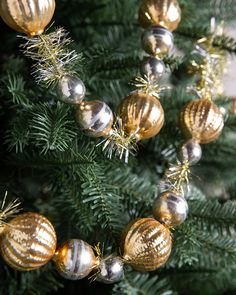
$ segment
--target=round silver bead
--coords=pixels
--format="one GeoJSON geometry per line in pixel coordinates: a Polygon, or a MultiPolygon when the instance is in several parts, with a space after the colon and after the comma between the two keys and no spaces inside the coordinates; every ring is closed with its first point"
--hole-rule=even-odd
{"type": "Polygon", "coordinates": [[[87,243],[82,240],[77,239],[73,239],[66,242],[60,246],[57,250],[53,259],[55,263],[57,271],[59,272],[61,276],[67,279],[72,280],[79,280],[84,278],[89,275],[90,272],[97,267],[98,262],[93,250],[91,246],[87,243]]]}
{"type": "Polygon", "coordinates": [[[165,65],[163,61],[157,58],[153,57],[146,57],[143,62],[141,67],[141,71],[142,75],[146,76],[149,80],[157,80],[162,77],[162,76],[165,71],[165,65]]]}
{"type": "Polygon", "coordinates": [[[145,32],[143,36],[143,47],[145,51],[149,54],[154,56],[158,56],[164,54],[169,53],[170,51],[173,47],[173,36],[171,32],[165,28],[156,26],[157,27],[153,27],[146,31],[145,32]]]}
{"type": "Polygon", "coordinates": [[[93,137],[104,137],[109,135],[112,129],[113,121],[113,114],[111,110],[107,104],[101,101],[96,100],[94,101],[83,101],[80,105],[76,112],[76,119],[78,123],[81,128],[86,134],[87,135],[93,137]]]}
{"type": "Polygon", "coordinates": [[[179,159],[182,163],[187,162],[191,165],[193,165],[199,162],[202,156],[202,150],[200,144],[195,141],[196,140],[190,139],[180,147],[178,154],[178,157],[179,159]]]}
{"type": "Polygon", "coordinates": [[[82,80],[75,76],[70,75],[66,75],[62,77],[58,83],[57,87],[57,91],[58,99],[65,103],[70,104],[74,104],[76,105],[81,103],[84,98],[86,93],[86,89],[84,84],[82,80]]]}
{"type": "Polygon", "coordinates": [[[156,220],[157,220],[165,224],[170,227],[174,227],[179,225],[185,221],[187,217],[188,213],[188,206],[187,202],[183,196],[175,194],[175,193],[166,191],[168,192],[163,193],[155,200],[153,208],[153,214],[156,220]]]}
{"type": "Polygon", "coordinates": [[[100,261],[100,264],[98,270],[97,281],[107,284],[111,284],[119,281],[123,278],[124,274],[124,265],[120,257],[108,256],[100,261]]]}

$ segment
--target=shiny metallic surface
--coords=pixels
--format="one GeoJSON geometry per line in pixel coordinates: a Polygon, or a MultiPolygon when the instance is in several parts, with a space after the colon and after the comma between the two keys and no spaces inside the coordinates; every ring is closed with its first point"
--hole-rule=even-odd
{"type": "Polygon", "coordinates": [[[111,256],[107,256],[109,257],[102,258],[99,265],[98,270],[98,274],[96,280],[103,283],[107,284],[111,284],[120,281],[124,276],[124,264],[121,259],[120,257],[111,256]]]}
{"type": "Polygon", "coordinates": [[[94,254],[92,247],[87,243],[81,240],[77,239],[73,239],[65,242],[62,246],[58,248],[53,259],[55,263],[57,269],[61,276],[67,279],[72,280],[78,280],[83,278],[87,276],[97,266],[98,262],[94,254]]]}
{"type": "Polygon", "coordinates": [[[194,139],[201,144],[206,144],[211,142],[217,139],[220,135],[223,129],[224,125],[224,118],[219,108],[211,101],[207,99],[198,99],[200,100],[195,100],[188,103],[183,109],[181,113],[180,120],[181,128],[184,134],[187,139],[194,139]]]}
{"type": "Polygon", "coordinates": [[[162,127],[164,123],[164,112],[162,107],[159,101],[154,97],[146,93],[134,92],[128,96],[123,99],[118,108],[118,115],[122,120],[123,128],[127,135],[131,137],[136,137],[137,141],[147,139],[153,137],[158,134],[162,127]]]}
{"type": "Polygon", "coordinates": [[[70,104],[74,104],[76,105],[81,103],[84,98],[86,93],[86,89],[84,84],[81,79],[75,76],[70,75],[66,75],[61,78],[58,83],[57,88],[58,99],[65,103],[70,104]]]}
{"type": "Polygon", "coordinates": [[[176,0],[143,0],[141,3],[139,11],[139,22],[142,27],[146,28],[152,26],[161,26],[166,28],[171,31],[175,30],[178,26],[181,20],[181,10],[176,0]]]}
{"type": "Polygon", "coordinates": [[[147,53],[153,56],[157,56],[157,57],[168,53],[172,50],[173,46],[173,42],[174,42],[172,33],[166,29],[162,27],[153,27],[145,31],[142,38],[143,48],[147,53]]]}
{"type": "Polygon", "coordinates": [[[7,226],[1,237],[1,242],[0,247],[2,256],[6,262],[9,265],[16,270],[23,271],[27,271],[36,269],[46,264],[54,255],[56,248],[56,234],[53,226],[44,216],[34,213],[26,213],[18,216],[11,220],[7,226]]]}
{"type": "Polygon", "coordinates": [[[141,70],[142,75],[147,77],[150,80],[157,80],[161,78],[165,71],[165,65],[163,61],[157,58],[153,57],[146,57],[143,61],[142,63],[141,70]]]}
{"type": "Polygon", "coordinates": [[[27,34],[30,38],[36,35],[40,35],[44,31],[45,27],[49,24],[54,14],[55,8],[55,0],[0,0],[0,14],[5,23],[10,27],[18,32],[27,34]]]}
{"type": "Polygon", "coordinates": [[[176,193],[170,192],[163,192],[155,201],[153,207],[153,214],[156,220],[161,221],[159,222],[163,223],[169,227],[174,227],[179,225],[183,223],[186,219],[189,211],[187,202],[183,196],[175,194],[176,193]]]}
{"type": "Polygon", "coordinates": [[[79,125],[86,135],[93,137],[105,137],[109,135],[112,129],[113,121],[114,120],[112,111],[111,110],[107,104],[101,101],[96,100],[94,101],[85,101],[81,103],[76,112],[76,119],[79,125]]]}
{"type": "Polygon", "coordinates": [[[182,164],[183,163],[188,163],[191,165],[193,165],[197,163],[201,160],[202,155],[202,151],[201,147],[199,143],[192,139],[190,139],[182,145],[181,145],[178,153],[178,157],[182,164]]]}
{"type": "Polygon", "coordinates": [[[122,242],[123,258],[127,264],[131,265],[135,270],[142,271],[152,271],[164,265],[168,259],[171,252],[172,244],[172,240],[170,230],[159,222],[154,219],[150,218],[143,218],[134,221],[127,226],[123,234],[122,242]]]}

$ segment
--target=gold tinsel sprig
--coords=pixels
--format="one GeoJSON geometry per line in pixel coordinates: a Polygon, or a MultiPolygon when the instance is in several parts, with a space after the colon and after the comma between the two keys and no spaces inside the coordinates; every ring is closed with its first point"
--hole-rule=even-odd
{"type": "Polygon", "coordinates": [[[171,166],[166,171],[162,181],[161,181],[159,186],[161,191],[173,191],[182,195],[184,195],[187,190],[188,190],[190,174],[191,174],[190,168],[188,162],[180,163],[182,162],[177,161],[177,164],[171,164],[171,166]]]}
{"type": "Polygon", "coordinates": [[[20,206],[21,202],[17,199],[16,199],[8,203],[6,202],[7,198],[7,192],[6,192],[4,197],[0,206],[0,233],[2,232],[5,227],[6,224],[8,219],[13,217],[18,213],[19,213],[21,209],[20,206]]]}
{"type": "Polygon", "coordinates": [[[171,87],[169,86],[160,86],[158,82],[156,80],[150,79],[146,76],[142,77],[140,76],[136,76],[130,83],[131,85],[136,87],[138,90],[139,91],[146,93],[157,98],[158,99],[160,99],[160,94],[165,91],[171,89],[171,87]]]}
{"type": "Polygon", "coordinates": [[[77,62],[81,57],[73,50],[68,49],[68,47],[73,41],[68,37],[68,33],[63,28],[59,28],[52,32],[40,35],[34,38],[22,37],[27,42],[21,46],[25,55],[31,59],[36,62],[33,68],[33,74],[38,82],[44,82],[48,86],[57,81],[63,76],[73,74],[75,73],[74,68],[77,62]]]}
{"type": "Polygon", "coordinates": [[[212,97],[222,94],[223,90],[223,85],[222,78],[226,71],[227,59],[226,52],[219,48],[214,46],[214,40],[216,36],[222,35],[223,31],[222,26],[217,27],[212,29],[212,33],[208,36],[205,37],[198,40],[194,50],[192,53],[194,57],[190,62],[189,73],[197,75],[197,81],[195,86],[194,84],[194,89],[198,96],[202,98],[212,99],[212,97]]]}
{"type": "Polygon", "coordinates": [[[124,159],[125,163],[128,163],[129,155],[130,154],[134,155],[136,153],[137,149],[137,141],[135,137],[136,136],[128,136],[125,132],[123,126],[121,118],[117,118],[110,135],[104,140],[100,142],[97,146],[103,145],[103,150],[106,156],[110,159],[114,156],[112,155],[119,157],[121,160],[124,159]]]}

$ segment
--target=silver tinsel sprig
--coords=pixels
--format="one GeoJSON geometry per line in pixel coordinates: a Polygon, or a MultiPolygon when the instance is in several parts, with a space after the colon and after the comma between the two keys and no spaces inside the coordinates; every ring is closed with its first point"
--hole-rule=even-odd
{"type": "Polygon", "coordinates": [[[35,63],[33,66],[33,74],[35,78],[38,83],[42,82],[49,86],[54,83],[58,81],[62,76],[74,74],[75,72],[74,68],[81,56],[76,53],[75,50],[70,50],[68,47],[72,42],[71,38],[68,35],[64,28],[59,28],[54,31],[50,33],[46,33],[38,36],[34,38],[22,37],[27,42],[21,46],[25,55],[33,60],[35,63]]]}

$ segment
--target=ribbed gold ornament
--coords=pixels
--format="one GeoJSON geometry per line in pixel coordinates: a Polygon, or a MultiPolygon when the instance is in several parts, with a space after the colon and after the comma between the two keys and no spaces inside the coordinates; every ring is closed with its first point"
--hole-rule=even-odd
{"type": "Polygon", "coordinates": [[[181,20],[181,10],[176,0],[143,0],[140,7],[139,12],[139,22],[142,27],[147,28],[145,27],[156,26],[161,26],[166,28],[170,31],[174,31],[178,26],[181,20]]]}
{"type": "Polygon", "coordinates": [[[25,213],[16,217],[7,224],[1,236],[1,242],[0,247],[2,256],[6,262],[8,264],[13,268],[20,271],[27,271],[39,268],[48,262],[54,255],[56,248],[56,233],[51,223],[44,216],[34,213],[25,213]]]}
{"type": "Polygon", "coordinates": [[[135,269],[139,271],[152,271],[160,267],[166,263],[171,252],[172,242],[172,238],[169,229],[154,219],[150,218],[142,218],[144,219],[139,219],[129,224],[125,230],[122,241],[123,257],[127,264],[131,265],[135,269]]]}
{"type": "Polygon", "coordinates": [[[24,33],[31,37],[43,33],[45,28],[50,22],[53,16],[55,9],[55,0],[0,0],[0,14],[5,23],[10,27],[18,32],[24,33]]]}
{"type": "Polygon", "coordinates": [[[124,130],[127,135],[131,137],[135,137],[138,141],[146,139],[153,137],[158,134],[163,126],[164,122],[164,112],[159,100],[152,96],[146,93],[134,92],[122,100],[118,108],[118,115],[122,120],[122,125],[124,130]]]}
{"type": "Polygon", "coordinates": [[[217,139],[220,135],[224,126],[224,119],[222,114],[219,108],[211,101],[207,99],[198,99],[200,100],[195,100],[188,103],[184,108],[181,113],[180,120],[182,130],[186,138],[193,138],[201,144],[206,144],[211,142],[217,139]]]}

